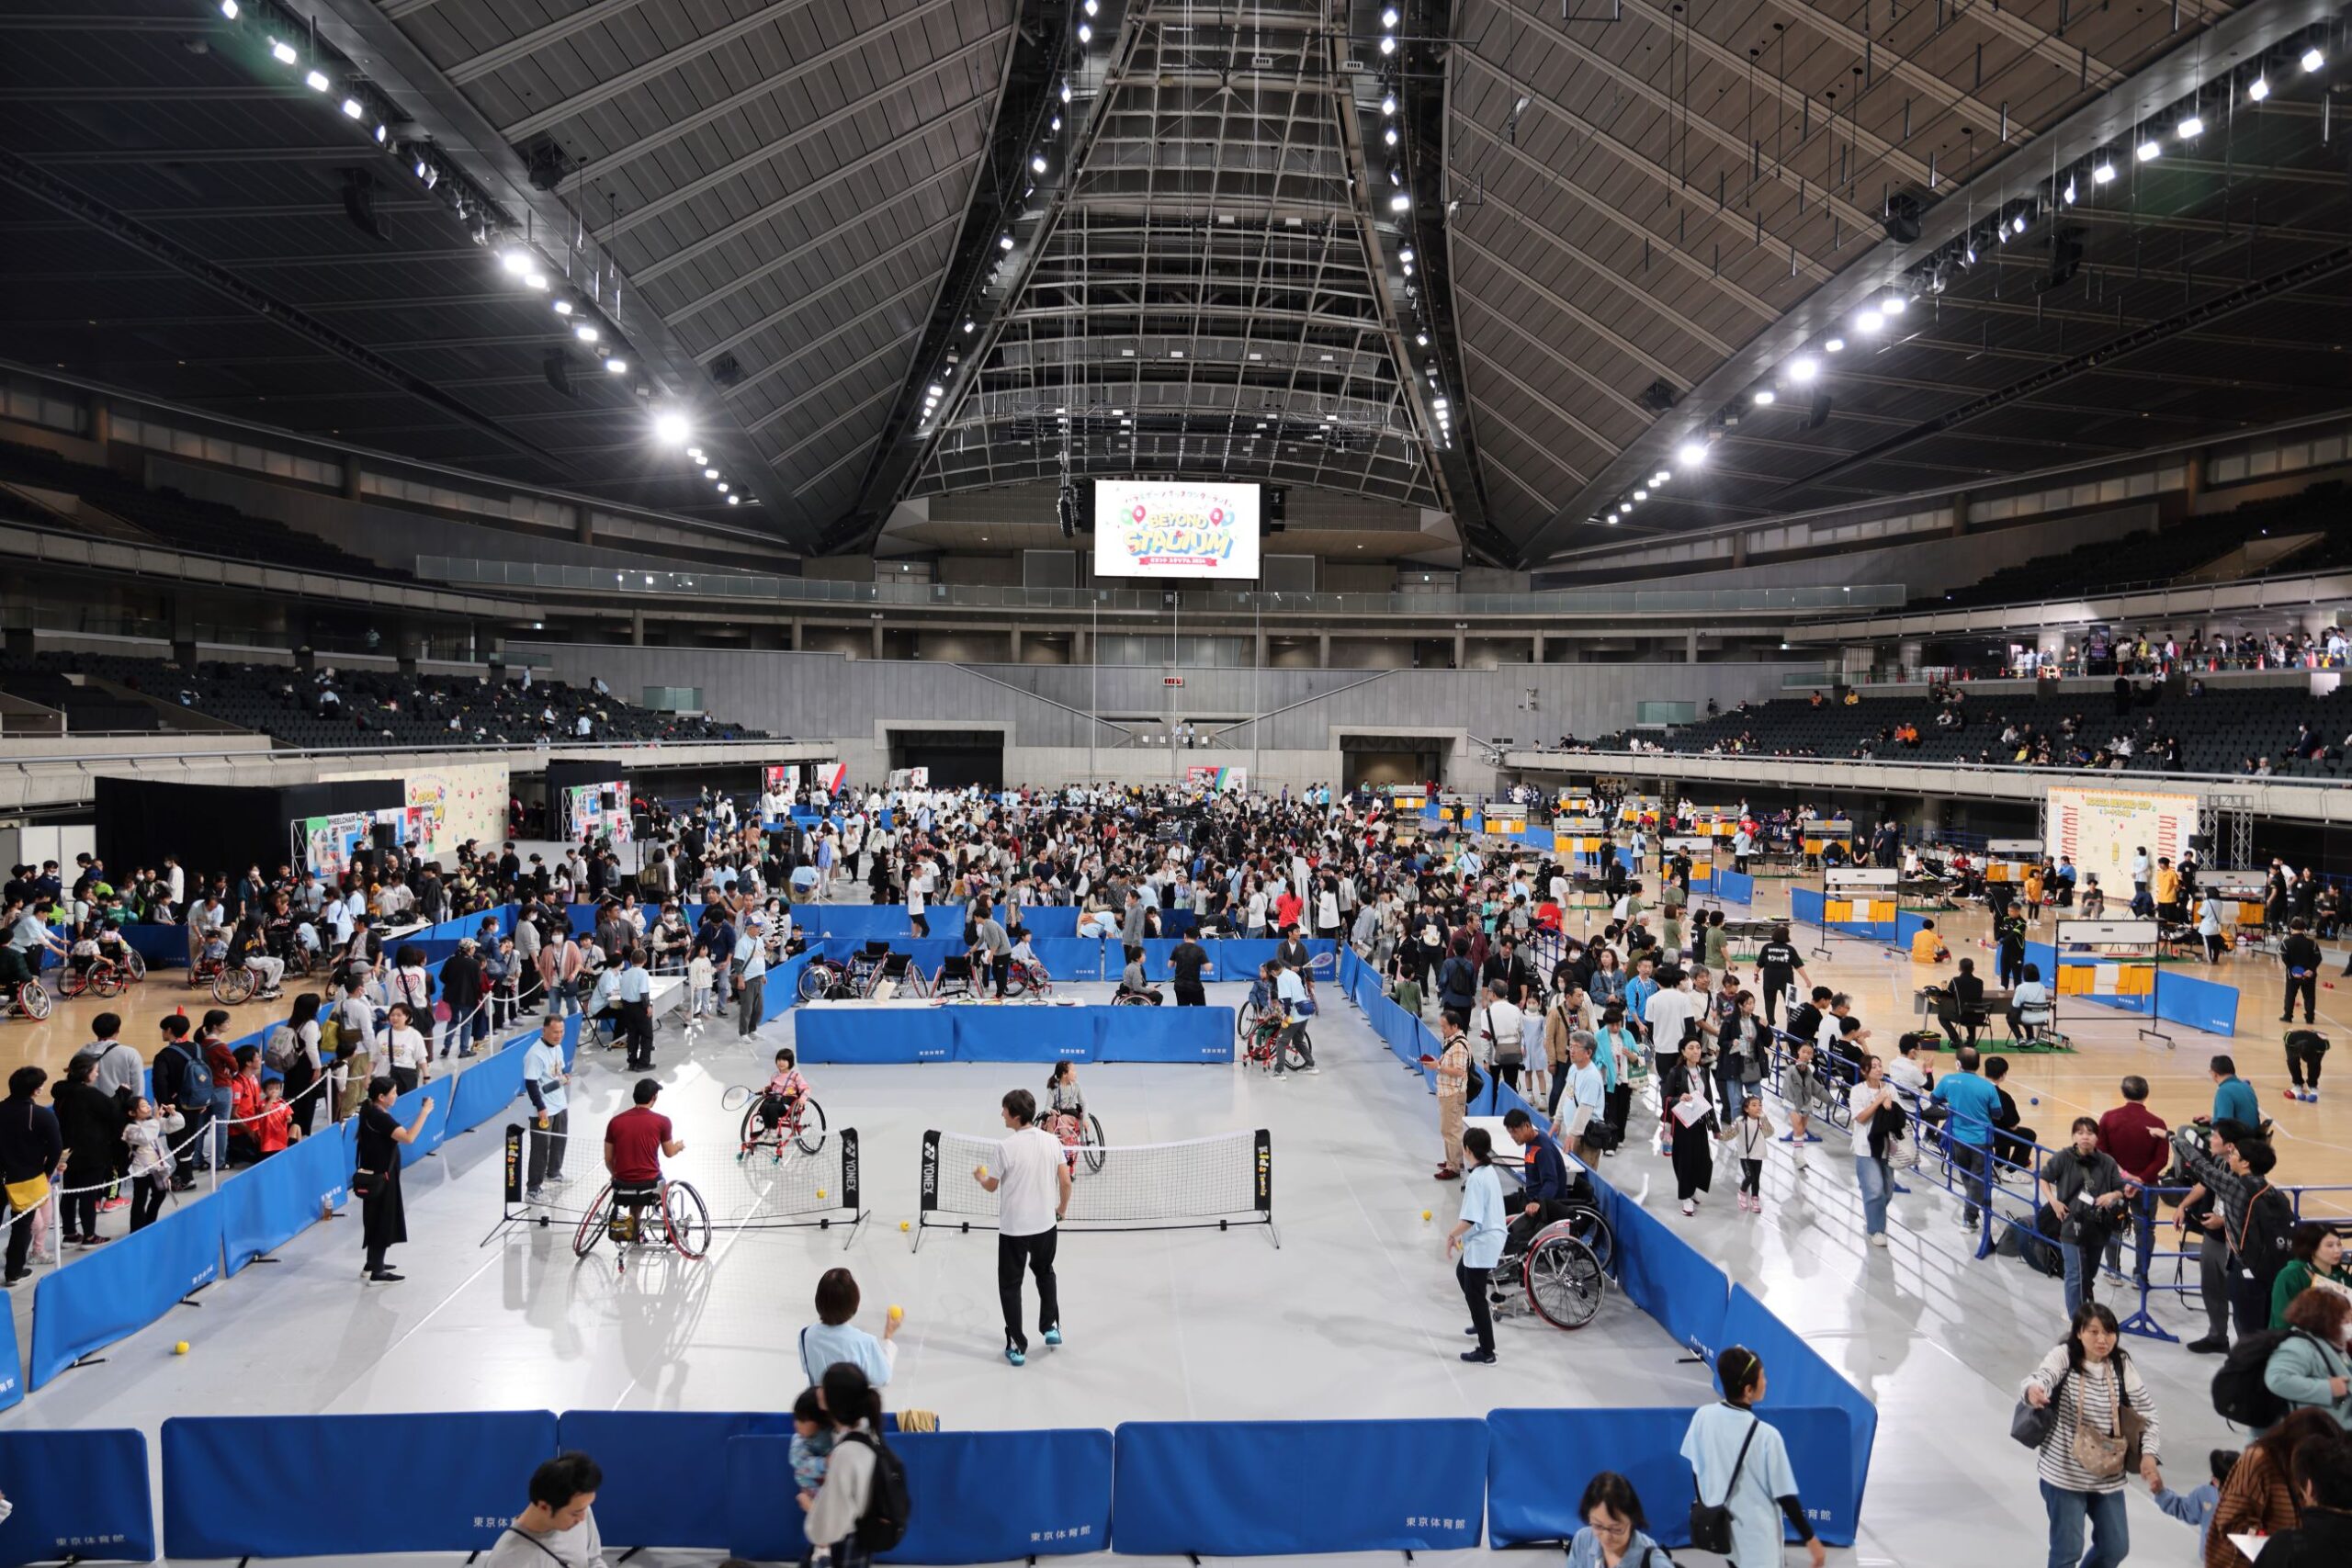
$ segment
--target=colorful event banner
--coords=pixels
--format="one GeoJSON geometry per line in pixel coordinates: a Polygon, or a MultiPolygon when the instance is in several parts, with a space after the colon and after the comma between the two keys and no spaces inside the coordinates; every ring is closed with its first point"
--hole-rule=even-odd
{"type": "Polygon", "coordinates": [[[1255,580],[1260,570],[1260,486],[1247,481],[1171,482],[1098,480],[1094,504],[1095,571],[1098,576],[1255,580]]]}
{"type": "Polygon", "coordinates": [[[1216,794],[1238,793],[1247,789],[1247,768],[1197,765],[1186,767],[1186,782],[1188,786],[1204,789],[1216,794]]]}
{"type": "Polygon", "coordinates": [[[2196,795],[2132,790],[2052,786],[2049,792],[2045,840],[2052,853],[2072,859],[2079,874],[2100,876],[2102,886],[2111,890],[2130,886],[2130,870],[2136,853],[2143,849],[2151,860],[2180,858],[2197,829],[2199,803],[2196,795]]]}
{"type": "Polygon", "coordinates": [[[763,769],[763,792],[769,794],[789,793],[798,788],[800,770],[797,765],[774,765],[763,769]]]}
{"type": "Polygon", "coordinates": [[[626,779],[573,786],[562,792],[567,838],[574,841],[606,836],[615,846],[631,841],[632,835],[629,787],[626,779]]]}
{"type": "Polygon", "coordinates": [[[811,784],[828,796],[838,794],[842,787],[846,778],[846,765],[837,762],[813,764],[810,769],[811,784]]]}

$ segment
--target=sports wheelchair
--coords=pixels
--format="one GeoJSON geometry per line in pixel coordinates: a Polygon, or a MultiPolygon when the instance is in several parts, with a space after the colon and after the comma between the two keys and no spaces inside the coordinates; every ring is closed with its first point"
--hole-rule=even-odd
{"type": "Polygon", "coordinates": [[[253,970],[240,964],[231,964],[224,958],[200,955],[189,969],[189,988],[200,988],[209,983],[213,998],[224,1006],[237,1006],[250,999],[258,988],[259,977],[253,970]]]}
{"type": "Polygon", "coordinates": [[[734,1111],[740,1105],[743,1111],[739,1130],[739,1162],[763,1151],[780,1162],[787,1145],[796,1145],[802,1153],[813,1156],[821,1150],[827,1135],[827,1121],[820,1104],[806,1094],[783,1117],[763,1126],[761,1116],[766,1096],[763,1089],[738,1086],[729,1089],[722,1098],[722,1109],[734,1111]]]}
{"type": "Polygon", "coordinates": [[[625,1271],[629,1251],[638,1247],[669,1247],[687,1260],[697,1260],[707,1255],[712,1233],[706,1204],[691,1183],[663,1179],[654,1182],[619,1184],[607,1181],[583,1217],[572,1239],[575,1256],[582,1259],[608,1235],[618,1248],[617,1271],[625,1271]]]}
{"type": "Polygon", "coordinates": [[[127,991],[134,977],[114,960],[101,956],[86,960],[71,958],[61,969],[58,976],[60,996],[64,999],[73,999],[86,995],[107,999],[127,991]]]}
{"type": "Polygon", "coordinates": [[[37,1021],[46,1019],[51,1011],[52,998],[44,985],[39,979],[28,979],[16,983],[0,982],[0,987],[12,993],[8,998],[6,1010],[0,1010],[0,1016],[5,1016],[5,1010],[12,1010],[15,1014],[37,1021]]]}
{"type": "MultiPolygon", "coordinates": [[[[1251,1025],[1244,1039],[1242,1064],[1269,1071],[1273,1067],[1275,1044],[1286,1025],[1279,1012],[1253,1016],[1251,1025]]],[[[1283,1047],[1283,1066],[1290,1071],[1301,1070],[1308,1065],[1309,1056],[1295,1043],[1283,1047]]],[[[1311,1051],[1311,1037],[1302,1034],[1302,1038],[1311,1051]]]]}
{"type": "Polygon", "coordinates": [[[1077,1113],[1047,1111],[1040,1123],[1064,1145],[1066,1162],[1075,1173],[1078,1161],[1083,1156],[1089,1173],[1099,1173],[1104,1164],[1105,1142],[1100,1119],[1090,1112],[1081,1111],[1077,1113]]]}
{"type": "Polygon", "coordinates": [[[1584,1326],[1597,1314],[1607,1290],[1607,1263],[1613,1255],[1613,1235],[1599,1209],[1572,1201],[1569,1213],[1535,1231],[1521,1252],[1506,1252],[1490,1274],[1490,1288],[1498,1316],[1529,1310],[1556,1327],[1572,1330],[1584,1326]]]}
{"type": "Polygon", "coordinates": [[[1039,997],[1049,995],[1052,991],[1053,982],[1041,963],[1013,962],[1009,965],[1004,994],[1009,998],[1026,993],[1039,997]]]}

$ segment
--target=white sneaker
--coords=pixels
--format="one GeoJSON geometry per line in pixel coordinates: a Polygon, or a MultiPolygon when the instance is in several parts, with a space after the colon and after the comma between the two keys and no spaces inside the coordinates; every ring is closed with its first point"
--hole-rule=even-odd
{"type": "Polygon", "coordinates": [[[1884,1249],[1890,1245],[1884,1233],[1874,1233],[1869,1235],[1869,1245],[1874,1247],[1884,1249]]]}
{"type": "Polygon", "coordinates": [[[1690,1200],[1684,1200],[1680,1205],[1681,1213],[1686,1217],[1694,1215],[1696,1212],[1696,1203],[1690,1200]]]}

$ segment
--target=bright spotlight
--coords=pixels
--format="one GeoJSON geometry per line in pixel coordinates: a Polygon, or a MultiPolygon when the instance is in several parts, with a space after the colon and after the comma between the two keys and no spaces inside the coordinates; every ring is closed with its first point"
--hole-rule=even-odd
{"type": "Polygon", "coordinates": [[[1061,85],[1059,91],[1059,100],[1066,105],[1071,102],[1072,96],[1071,89],[1067,82],[1061,85]]]}
{"type": "Polygon", "coordinates": [[[1093,33],[1090,24],[1080,22],[1076,30],[1078,39],[1081,44],[1090,43],[1093,33]]]}
{"type": "Polygon", "coordinates": [[[2248,85],[2247,95],[2251,100],[2258,103],[2266,100],[2270,94],[2270,88],[2266,76],[2258,75],[2248,85]]]}
{"type": "Polygon", "coordinates": [[[526,284],[534,290],[544,291],[549,288],[549,280],[545,273],[535,269],[526,276],[526,284]]]}
{"type": "Polygon", "coordinates": [[[575,325],[575,338],[583,343],[593,344],[598,342],[600,337],[599,329],[593,325],[585,323],[575,325]]]}
{"type": "Polygon", "coordinates": [[[1695,440],[1680,443],[1677,452],[1677,460],[1685,470],[1702,466],[1707,458],[1707,448],[1704,443],[1695,440]]]}
{"type": "Polygon", "coordinates": [[[2092,179],[2095,186],[2103,186],[2113,182],[2117,176],[2117,171],[2111,160],[2103,159],[2092,168],[2092,179]]]}
{"type": "Polygon", "coordinates": [[[1394,54],[1396,47],[1396,40],[1393,35],[1383,35],[1380,41],[1379,50],[1384,56],[1394,54]]]}
{"type": "Polygon", "coordinates": [[[1826,352],[1833,354],[1842,353],[1846,346],[1845,341],[1842,337],[1833,336],[1826,340],[1824,345],[1826,352]]]}
{"type": "Polygon", "coordinates": [[[2200,117],[2193,113],[2181,119],[2176,127],[2176,136],[2184,142],[2200,136],[2205,129],[2200,117]]]}
{"type": "Polygon", "coordinates": [[[340,106],[342,111],[347,118],[356,120],[363,118],[366,112],[364,105],[356,97],[345,97],[340,106]]]}
{"type": "Polygon", "coordinates": [[[1001,234],[999,243],[1001,251],[1009,252],[1014,247],[1014,241],[1009,233],[1001,234]]]}
{"type": "Polygon", "coordinates": [[[1790,362],[1786,368],[1786,375],[1792,383],[1799,386],[1809,384],[1816,378],[1818,372],[1818,362],[1808,356],[1801,356],[1790,362]]]}
{"type": "Polygon", "coordinates": [[[526,276],[534,270],[531,260],[526,253],[518,249],[510,249],[501,253],[500,261],[503,267],[509,274],[518,277],[526,276]]]}
{"type": "Polygon", "coordinates": [[[1392,117],[1396,114],[1397,106],[1396,99],[1393,94],[1385,94],[1381,103],[1381,111],[1384,117],[1392,117]]]}
{"type": "Polygon", "coordinates": [[[1871,309],[1859,312],[1854,321],[1854,328],[1857,333],[1865,335],[1874,334],[1884,326],[1884,318],[1879,310],[1871,309]]]}
{"type": "Polygon", "coordinates": [[[2013,231],[2019,235],[2023,235],[2027,231],[2029,224],[2029,220],[2025,215],[2021,214],[2013,220],[2013,231]]]}
{"type": "Polygon", "coordinates": [[[706,468],[703,472],[703,476],[707,479],[716,481],[719,477],[719,470],[714,468],[706,468]]]}
{"type": "Polygon", "coordinates": [[[732,505],[737,505],[741,503],[741,497],[734,494],[729,494],[727,498],[728,504],[732,505]]]}
{"type": "Polygon", "coordinates": [[[604,361],[605,367],[608,373],[617,375],[626,373],[628,365],[625,359],[617,356],[610,356],[604,361]]]}
{"type": "Polygon", "coordinates": [[[1392,147],[1396,146],[1400,139],[1397,130],[1394,126],[1389,126],[1384,130],[1384,141],[1385,145],[1392,147]]]}
{"type": "Polygon", "coordinates": [[[969,334],[976,331],[976,322],[967,319],[963,326],[964,333],[969,334]]]}
{"type": "Polygon", "coordinates": [[[2325,58],[2323,52],[2317,46],[2307,49],[2301,55],[2299,62],[2301,70],[2306,73],[2315,73],[2325,65],[2325,58]]]}
{"type": "Polygon", "coordinates": [[[280,39],[273,39],[270,41],[270,51],[274,58],[283,64],[292,65],[299,60],[299,54],[294,46],[280,39]]]}
{"type": "Polygon", "coordinates": [[[1402,213],[1410,209],[1411,200],[1409,194],[1403,191],[1399,191],[1390,197],[1390,210],[1402,213]]]}
{"type": "Polygon", "coordinates": [[[929,397],[935,399],[944,396],[944,389],[942,386],[936,383],[929,385],[927,389],[929,397]]]}
{"type": "Polygon", "coordinates": [[[655,413],[653,421],[653,433],[657,440],[665,446],[682,447],[690,436],[690,424],[684,414],[673,410],[667,410],[655,413]]]}
{"type": "Polygon", "coordinates": [[[220,0],[219,8],[224,18],[234,21],[242,14],[238,0],[220,0]]]}
{"type": "Polygon", "coordinates": [[[1879,308],[1883,317],[1892,317],[1899,315],[1906,309],[1907,301],[1901,295],[1890,295],[1882,301],[1879,308]]]}
{"type": "Polygon", "coordinates": [[[2064,202],[2068,205],[2074,205],[2077,199],[2077,186],[2075,181],[2071,175],[2062,193],[2064,202]]]}
{"type": "Polygon", "coordinates": [[[1646,489],[1636,489],[1633,493],[1633,499],[1637,502],[1646,501],[1649,493],[1646,489]]]}
{"type": "Polygon", "coordinates": [[[559,299],[553,301],[553,311],[560,316],[568,317],[573,313],[574,308],[571,300],[567,299],[559,299]]]}
{"type": "Polygon", "coordinates": [[[1385,9],[1382,15],[1381,21],[1384,28],[1393,31],[1399,25],[1400,17],[1399,10],[1392,6],[1385,9]]]}
{"type": "Polygon", "coordinates": [[[1776,402],[1776,394],[1772,389],[1763,388],[1756,390],[1752,395],[1752,403],[1757,406],[1769,406],[1776,402]]]}
{"type": "Polygon", "coordinates": [[[1651,485],[1656,486],[1662,486],[1670,480],[1672,477],[1671,469],[1661,469],[1654,473],[1651,479],[1651,485]]]}
{"type": "Polygon", "coordinates": [[[322,72],[313,69],[306,73],[305,82],[314,92],[324,93],[328,90],[331,85],[329,78],[322,72]]]}
{"type": "Polygon", "coordinates": [[[1416,337],[1417,346],[1426,347],[1430,342],[1427,333],[1417,333],[1416,337]]]}
{"type": "Polygon", "coordinates": [[[721,481],[715,486],[716,490],[720,493],[724,494],[729,492],[729,487],[728,483],[721,481]]]}
{"type": "Polygon", "coordinates": [[[1402,263],[1410,264],[1416,260],[1416,252],[1409,244],[1401,248],[1399,252],[1399,258],[1402,263]]]}
{"type": "Polygon", "coordinates": [[[2142,162],[2154,161],[2161,156],[2163,149],[2160,143],[2152,137],[2139,144],[2136,150],[2136,158],[2142,162]]]}
{"type": "Polygon", "coordinates": [[[1091,17],[1098,14],[1099,8],[1099,0],[1083,0],[1082,10],[1087,17],[1091,17]]]}

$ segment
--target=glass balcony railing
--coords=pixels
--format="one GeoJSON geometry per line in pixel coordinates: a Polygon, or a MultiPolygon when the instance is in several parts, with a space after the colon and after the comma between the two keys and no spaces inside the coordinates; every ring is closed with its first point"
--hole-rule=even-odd
{"type": "Polygon", "coordinates": [[[1381,593],[1238,592],[1198,589],[1046,589],[898,581],[850,582],[718,571],[669,571],[420,556],[414,567],[421,584],[612,593],[649,597],[695,596],[708,600],[760,601],[815,606],[1151,612],[1172,608],[1197,614],[1438,616],[1781,614],[1899,607],[1907,596],[1902,584],[1703,589],[1616,587],[1512,593],[1381,593]]]}

